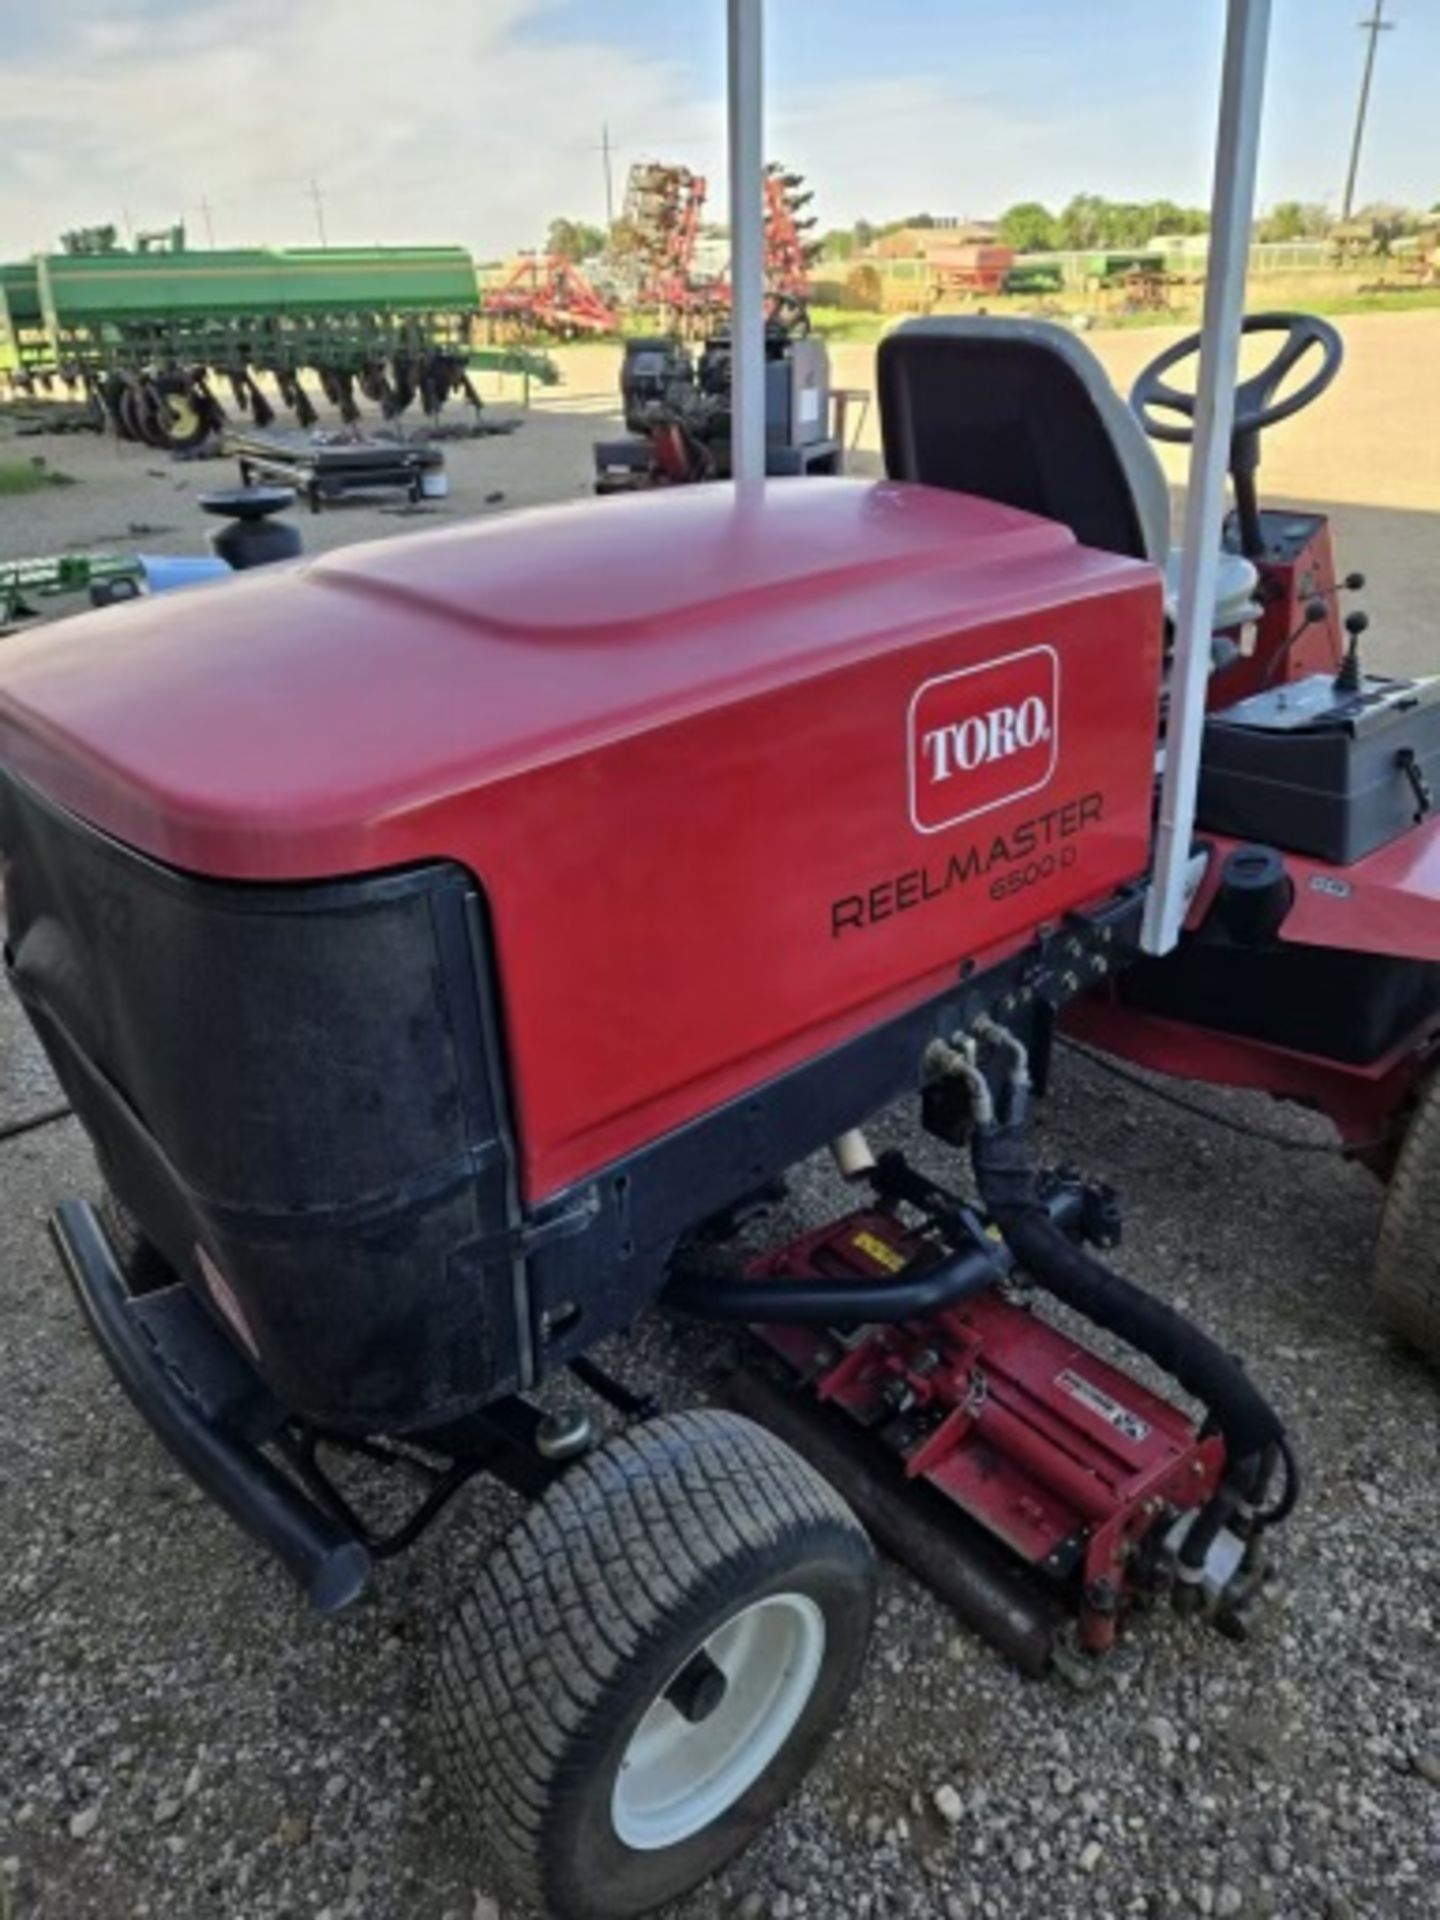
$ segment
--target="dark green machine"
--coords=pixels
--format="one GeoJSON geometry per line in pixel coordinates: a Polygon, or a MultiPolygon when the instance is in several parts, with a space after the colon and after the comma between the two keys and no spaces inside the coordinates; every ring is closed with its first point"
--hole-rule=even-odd
{"type": "Polygon", "coordinates": [[[473,260],[459,247],[190,250],[179,229],[168,247],[125,251],[107,240],[44,255],[31,264],[0,268],[0,370],[21,388],[53,378],[81,387],[121,435],[178,450],[199,446],[224,418],[211,379],[226,381],[237,405],[262,426],[275,417],[272,401],[256,382],[266,375],[303,426],[313,424],[317,415],[301,378],[309,374],[346,420],[358,418],[357,395],[367,397],[392,418],[416,400],[431,414],[456,390],[480,407],[467,373],[471,322],[480,305],[473,260]]]}
{"type": "Polygon", "coordinates": [[[53,350],[45,326],[40,299],[38,267],[33,263],[18,263],[11,265],[0,264],[0,375],[22,378],[46,372],[53,367],[53,350]]]}

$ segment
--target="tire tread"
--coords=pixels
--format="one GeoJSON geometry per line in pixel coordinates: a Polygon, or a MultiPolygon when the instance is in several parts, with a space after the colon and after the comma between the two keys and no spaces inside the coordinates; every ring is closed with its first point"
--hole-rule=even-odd
{"type": "Polygon", "coordinates": [[[543,1907],[546,1811],[582,1763],[576,1750],[621,1670],[680,1607],[711,1589],[722,1601],[738,1565],[800,1531],[859,1527],[841,1497],[814,1469],[771,1433],[734,1413],[697,1409],[666,1415],[614,1438],[552,1485],[496,1547],[458,1608],[441,1649],[436,1689],[441,1741],[473,1799],[497,1866],[515,1895],[543,1907]]]}
{"type": "Polygon", "coordinates": [[[1426,1084],[1410,1122],[1394,1170],[1384,1208],[1375,1259],[1374,1280],[1379,1309],[1390,1330],[1432,1364],[1440,1365],[1440,1073],[1437,1069],[1426,1084]]]}

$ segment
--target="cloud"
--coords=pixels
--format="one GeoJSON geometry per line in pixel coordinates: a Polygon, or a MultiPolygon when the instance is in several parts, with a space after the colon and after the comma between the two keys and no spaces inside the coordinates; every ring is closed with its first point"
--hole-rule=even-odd
{"type": "MultiPolygon", "coordinates": [[[[710,215],[724,218],[724,86],[713,61],[721,0],[682,0],[698,24],[682,58],[668,59],[614,37],[618,9],[548,0],[45,0],[38,6],[0,0],[8,15],[0,75],[0,259],[55,246],[62,228],[111,220],[156,228],[182,216],[201,242],[208,201],[218,244],[312,245],[317,235],[309,182],[318,181],[332,243],[457,242],[490,259],[539,242],[553,214],[598,220],[605,212],[599,129],[607,121],[619,145],[615,185],[641,154],[681,161],[710,176],[710,215]]],[[[983,214],[1028,197],[1061,202],[1077,190],[1198,200],[1207,196],[1219,53],[1219,14],[1192,38],[1184,88],[1133,71],[1107,93],[1092,35],[1086,60],[1067,49],[1012,47],[1008,60],[915,62],[915,71],[815,81],[809,62],[785,71],[772,60],[766,136],[770,155],[808,175],[820,227],[918,212],[983,214]]],[[[1287,157],[1285,63],[1280,62],[1261,198],[1301,190],[1308,175],[1287,157]]],[[[1383,180],[1378,126],[1366,178],[1383,180]]]]}
{"type": "Polygon", "coordinates": [[[316,239],[309,181],[319,180],[332,243],[459,241],[491,255],[536,242],[555,211],[595,218],[603,209],[603,180],[596,146],[602,117],[642,124],[686,115],[687,78],[670,64],[612,44],[529,40],[523,30],[546,0],[204,0],[201,6],[101,7],[93,0],[52,0],[43,24],[0,62],[0,124],[5,128],[7,164],[0,173],[0,257],[53,246],[61,228],[129,216],[137,226],[159,226],[183,215],[201,235],[200,202],[210,202],[218,244],[308,244],[316,239]]]}

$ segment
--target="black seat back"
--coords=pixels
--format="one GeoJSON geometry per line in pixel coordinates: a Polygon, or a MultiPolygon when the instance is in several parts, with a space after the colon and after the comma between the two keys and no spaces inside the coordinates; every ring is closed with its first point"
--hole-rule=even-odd
{"type": "Polygon", "coordinates": [[[1065,329],[1041,323],[975,317],[908,322],[883,339],[878,350],[878,395],[886,471],[891,477],[976,495],[1062,522],[1083,544],[1143,559],[1162,560],[1168,541],[1168,499],[1163,476],[1142,431],[1089,349],[1065,329]]]}

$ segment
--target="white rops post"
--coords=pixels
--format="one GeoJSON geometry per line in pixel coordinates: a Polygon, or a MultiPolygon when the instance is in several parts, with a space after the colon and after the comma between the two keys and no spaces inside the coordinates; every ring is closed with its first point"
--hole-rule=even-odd
{"type": "Polygon", "coordinates": [[[763,53],[763,0],[728,0],[727,63],[731,318],[732,424],[732,471],[737,484],[748,487],[763,481],[765,464],[763,53]]]}
{"type": "Polygon", "coordinates": [[[1165,953],[1177,943],[1186,908],[1219,557],[1250,238],[1271,9],[1270,0],[1229,0],[1212,201],[1210,238],[1192,452],[1188,477],[1165,760],[1152,877],[1141,942],[1150,953],[1165,953]]]}

